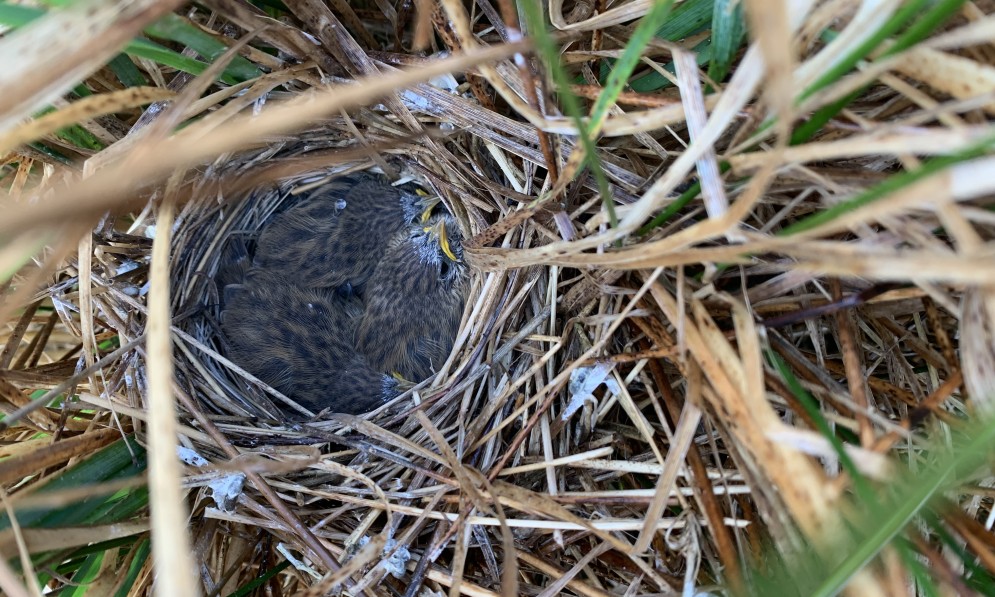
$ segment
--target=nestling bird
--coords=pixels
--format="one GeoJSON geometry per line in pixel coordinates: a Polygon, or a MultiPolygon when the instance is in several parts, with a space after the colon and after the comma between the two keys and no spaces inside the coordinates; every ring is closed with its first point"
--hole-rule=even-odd
{"type": "Polygon", "coordinates": [[[227,357],[255,376],[313,411],[329,410],[356,414],[372,410],[400,393],[405,380],[422,381],[444,362],[455,341],[468,285],[459,231],[453,216],[436,209],[440,202],[397,189],[374,175],[364,174],[341,179],[311,191],[263,226],[257,237],[232,235],[224,248],[215,280],[221,292],[221,328],[227,339],[227,357]]]}
{"type": "Polygon", "coordinates": [[[220,304],[223,311],[227,302],[225,295],[229,288],[234,288],[244,283],[252,268],[254,242],[239,235],[234,234],[228,237],[222,249],[218,270],[214,278],[216,287],[221,299],[220,304]]]}
{"type": "Polygon", "coordinates": [[[253,269],[241,284],[230,284],[224,288],[224,308],[221,319],[222,328],[229,342],[229,358],[261,380],[314,412],[329,408],[334,412],[358,414],[372,410],[398,394],[398,380],[373,369],[365,357],[356,351],[352,338],[363,307],[356,297],[345,297],[332,289],[299,287],[266,270],[253,269]]]}
{"type": "Polygon", "coordinates": [[[422,197],[390,185],[383,179],[371,174],[363,173],[342,178],[311,191],[287,210],[277,215],[260,233],[254,266],[283,272],[296,283],[304,286],[334,288],[347,294],[354,293],[361,296],[365,285],[383,254],[389,239],[417,218],[422,210],[422,197]]]}
{"type": "Polygon", "coordinates": [[[458,329],[468,286],[467,268],[462,260],[461,236],[454,218],[446,213],[431,216],[426,222],[411,225],[394,235],[383,258],[370,279],[365,301],[366,306],[356,334],[356,345],[374,367],[387,373],[397,374],[408,380],[419,381],[428,377],[442,364],[452,349],[458,329]]]}

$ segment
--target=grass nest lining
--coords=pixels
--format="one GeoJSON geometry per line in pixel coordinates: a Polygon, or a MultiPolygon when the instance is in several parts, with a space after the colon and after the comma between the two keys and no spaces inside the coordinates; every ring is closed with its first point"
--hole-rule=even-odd
{"type": "MultiPolygon", "coordinates": [[[[418,542],[418,531],[431,517],[414,526],[391,522],[392,502],[379,487],[405,487],[405,492],[428,491],[426,477],[445,478],[449,465],[432,453],[432,440],[422,423],[410,415],[417,403],[431,430],[445,429],[450,451],[465,452],[465,442],[481,441],[488,420],[510,410],[511,402],[488,399],[488,394],[472,386],[492,369],[504,376],[513,365],[510,348],[499,342],[488,348],[481,343],[481,331],[499,318],[518,326],[521,314],[504,310],[508,303],[481,300],[481,280],[472,278],[466,318],[452,358],[438,374],[363,419],[371,421],[357,426],[353,416],[339,415],[300,422],[307,410],[258,383],[249,380],[203,349],[208,347],[223,355],[218,328],[218,292],[213,276],[229,235],[253,235],[294,198],[292,194],[353,172],[372,168],[392,174],[437,173],[440,164],[402,162],[383,152],[377,162],[336,164],[338,153],[351,148],[344,119],[325,121],[321,127],[249,154],[226,158],[214,164],[193,188],[221,188],[223,195],[205,194],[196,190],[177,217],[172,274],[173,307],[175,327],[189,335],[189,345],[175,353],[177,384],[207,412],[218,415],[217,428],[236,446],[263,446],[280,464],[275,470],[302,468],[279,476],[281,488],[295,494],[300,507],[295,512],[306,525],[321,527],[320,538],[346,537],[343,547],[350,556],[375,533],[382,535],[374,545],[391,544],[391,553],[409,554],[418,542]],[[232,197],[223,191],[231,185],[212,183],[240,178],[255,169],[268,166],[298,172],[293,177],[274,181],[243,196],[232,197]],[[335,454],[316,463],[314,447],[331,441],[335,454]],[[338,508],[329,508],[329,499],[348,497],[338,508]],[[505,356],[494,361],[492,351],[502,347],[505,356]],[[375,512],[387,512],[387,521],[375,521],[375,512]],[[324,162],[335,166],[307,171],[324,162]],[[351,466],[344,475],[341,466],[351,466]]],[[[441,195],[451,213],[464,215],[463,220],[485,221],[479,207],[466,205],[450,183],[441,195]]],[[[359,561],[367,567],[380,559],[369,549],[359,561]]],[[[192,442],[199,451],[215,452],[214,442],[192,442]]],[[[406,557],[387,568],[401,578],[406,557]]],[[[378,583],[385,569],[372,571],[366,582],[378,583]]],[[[145,322],[137,322],[138,329],[145,329],[145,322]]],[[[490,445],[492,455],[500,452],[490,445]]],[[[447,140],[458,144],[457,136],[447,140]]]]}
{"type": "MultiPolygon", "coordinates": [[[[446,478],[516,493],[514,487],[525,488],[524,499],[550,482],[522,445],[512,453],[506,447],[512,443],[541,445],[543,433],[536,428],[523,435],[522,419],[536,407],[526,403],[525,394],[534,394],[537,349],[553,341],[555,348],[546,371],[569,371],[590,341],[571,333],[562,338],[532,339],[555,321],[551,304],[559,303],[555,268],[532,267],[517,275],[473,275],[464,321],[451,361],[436,375],[391,403],[367,416],[333,415],[304,423],[264,390],[203,350],[206,346],[219,352],[217,294],[213,274],[228,235],[253,233],[266,223],[294,191],[349,172],[369,168],[374,163],[352,163],[294,175],[239,197],[219,196],[196,191],[177,216],[172,274],[174,326],[188,335],[175,353],[177,385],[216,419],[215,425],[233,445],[259,450],[277,462],[266,479],[298,503],[293,513],[331,545],[336,559],[349,559],[356,568],[368,571],[359,584],[377,586],[388,572],[409,583],[419,554],[429,552],[441,529],[458,520],[461,503],[449,496],[458,487],[446,478]],[[508,467],[521,466],[524,485],[486,481],[480,474],[452,470],[456,454],[485,471],[504,461],[508,467]],[[319,457],[315,445],[331,445],[333,454],[319,457]],[[416,554],[407,571],[402,567],[416,554]]],[[[336,127],[346,128],[344,121],[330,121],[283,143],[215,163],[192,188],[226,188],[213,182],[235,179],[270,164],[299,172],[299,162],[320,163],[314,156],[349,148],[336,127]]],[[[487,222],[487,213],[509,212],[514,205],[497,192],[486,197],[453,183],[452,176],[439,191],[452,213],[465,214],[464,221],[487,222]]],[[[598,436],[597,421],[612,409],[595,410],[591,394],[575,421],[553,421],[554,434],[574,450],[598,436]]],[[[481,587],[501,585],[500,557],[493,552],[465,572],[463,582],[481,587]]],[[[502,540],[497,514],[477,513],[482,530],[473,532],[479,546],[502,540]]],[[[379,160],[392,171],[421,172],[429,181],[441,165],[379,160]]],[[[543,539],[532,527],[558,527],[527,519],[510,521],[515,539],[543,539]]],[[[579,289],[592,297],[596,288],[581,277],[564,284],[575,306],[579,289]]],[[[215,511],[204,495],[205,513],[193,513],[239,525],[239,515],[215,511]]],[[[245,532],[219,533],[212,529],[222,553],[245,532]]],[[[578,411],[567,403],[581,390],[571,390],[554,403],[555,412],[578,411]]],[[[567,527],[598,529],[599,525],[584,523],[587,514],[574,511],[567,527]]],[[[500,173],[486,153],[468,167],[500,173]]],[[[213,440],[189,444],[202,455],[217,453],[213,440]]],[[[614,527],[638,528],[639,521],[611,515],[614,527]]],[[[471,135],[451,135],[445,140],[448,145],[473,144],[471,135]]],[[[294,536],[269,527],[277,540],[294,546],[294,536]]],[[[589,375],[612,378],[610,367],[601,366],[589,375]]],[[[568,512],[552,500],[540,510],[568,512]]],[[[602,517],[610,512],[610,500],[599,508],[602,517]]],[[[181,419],[197,429],[198,423],[186,414],[181,419]]],[[[667,521],[660,525],[683,527],[683,521],[667,521]]],[[[147,322],[137,320],[135,332],[146,329],[147,322]]],[[[567,489],[573,484],[562,480],[556,484],[567,489]]],[[[298,546],[305,562],[307,550],[298,546]]]]}
{"type": "MultiPolygon", "coordinates": [[[[409,51],[403,14],[302,0],[277,10],[280,22],[249,3],[212,0],[181,15],[161,3],[134,3],[141,14],[45,14],[49,26],[96,18],[66,69],[36,64],[41,82],[0,100],[9,152],[2,174],[10,193],[0,225],[6,340],[0,356],[3,455],[0,587],[14,595],[11,568],[52,588],[84,585],[95,594],[146,592],[157,575],[160,590],[186,595],[198,580],[207,592],[523,595],[669,594],[720,587],[731,594],[830,594],[847,586],[853,595],[995,591],[989,471],[995,374],[992,169],[991,3],[897,3],[869,16],[853,3],[825,2],[767,14],[758,2],[629,3],[614,8],[550,3],[547,24],[520,4],[532,48],[517,42],[518,20],[509,4],[442,2],[412,27],[454,54],[430,59],[409,51]],[[411,176],[442,197],[463,228],[473,281],[457,345],[440,374],[375,414],[288,422],[271,397],[216,359],[213,274],[225,237],[259,227],[291,183],[369,166],[411,176]],[[81,74],[98,101],[55,102],[56,119],[14,126],[75,86],[81,74]],[[149,58],[147,44],[128,45],[130,65],[110,61],[141,24],[169,46],[149,58]],[[191,70],[190,55],[210,56],[214,66],[191,70]],[[148,86],[125,83],[138,67],[148,86]],[[456,83],[432,76],[466,71],[456,83]],[[177,442],[187,465],[175,471],[177,442]]],[[[33,56],[12,37],[0,41],[0,55],[33,56]]]]}

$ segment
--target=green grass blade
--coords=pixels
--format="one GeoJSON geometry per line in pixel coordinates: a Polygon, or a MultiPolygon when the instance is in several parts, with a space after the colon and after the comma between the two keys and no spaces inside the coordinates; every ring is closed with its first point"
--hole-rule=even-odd
{"type": "MultiPolygon", "coordinates": [[[[74,161],[55,149],[48,146],[43,143],[35,142],[30,142],[28,146],[51,159],[68,166],[75,166],[74,161]]],[[[0,272],[0,280],[7,280],[7,272],[0,272]]]]}
{"type": "Polygon", "coordinates": [[[622,56],[614,65],[602,90],[592,110],[591,117],[591,123],[600,123],[606,116],[609,108],[614,105],[639,62],[645,49],[653,37],[654,32],[660,29],[670,14],[673,4],[673,0],[660,0],[655,2],[647,13],[639,22],[625,46],[622,56]]]}
{"type": "Polygon", "coordinates": [[[27,6],[3,3],[0,3],[0,23],[15,29],[27,24],[46,13],[43,10],[27,6]]]}
{"type": "Polygon", "coordinates": [[[89,555],[80,563],[71,577],[72,584],[59,594],[69,597],[84,597],[88,594],[90,589],[89,585],[96,580],[100,572],[102,563],[106,554],[103,552],[89,555]]]}
{"type": "MultiPolygon", "coordinates": [[[[147,59],[176,69],[180,71],[195,75],[199,75],[207,69],[208,65],[203,62],[183,55],[143,38],[137,38],[129,43],[124,50],[127,54],[147,59]]],[[[221,80],[228,84],[233,84],[239,81],[226,70],[221,80]]]]}
{"type": "MultiPolygon", "coordinates": [[[[638,234],[643,235],[647,234],[668,221],[695,198],[701,192],[701,185],[700,181],[696,181],[676,199],[672,202],[660,213],[638,231],[638,234]]],[[[725,168],[728,169],[727,163],[725,168]]]]}
{"type": "Polygon", "coordinates": [[[851,199],[833,206],[788,226],[778,232],[778,236],[788,236],[810,230],[827,223],[842,215],[874,202],[903,188],[957,164],[984,155],[995,146],[995,135],[989,135],[966,149],[951,155],[936,157],[924,163],[918,169],[895,174],[878,184],[857,195],[851,199]]]}
{"type": "Polygon", "coordinates": [[[120,54],[108,63],[108,66],[122,84],[126,87],[130,87],[143,86],[149,83],[143,74],[127,55],[120,54]]]}
{"type": "MultiPolygon", "coordinates": [[[[210,61],[215,60],[228,49],[227,45],[182,17],[174,13],[167,13],[155,22],[144,28],[147,35],[176,42],[192,49],[210,61]]],[[[225,72],[229,74],[239,82],[257,77],[262,74],[253,64],[243,57],[237,55],[231,62],[225,72]]],[[[70,5],[74,0],[43,0],[45,4],[55,7],[62,7],[70,5]]]]}
{"type": "MultiPolygon", "coordinates": [[[[888,546],[893,546],[910,572],[919,582],[924,594],[938,594],[935,582],[930,578],[929,571],[919,566],[915,548],[901,537],[917,517],[938,522],[931,525],[934,532],[944,527],[936,512],[937,508],[957,506],[935,499],[961,482],[960,477],[973,474],[987,464],[987,458],[995,444],[995,426],[989,421],[981,421],[957,429],[952,447],[946,448],[944,437],[936,441],[921,454],[932,457],[922,472],[890,480],[887,487],[880,488],[883,497],[870,504],[858,496],[845,511],[855,512],[844,542],[822,552],[841,555],[835,563],[822,562],[814,549],[806,550],[787,561],[770,575],[758,570],[754,578],[752,595],[796,595],[808,597],[829,597],[839,594],[856,574],[865,568],[888,546]]],[[[979,573],[976,586],[969,580],[976,575],[972,566],[965,566],[965,580],[984,594],[992,586],[988,572],[979,573]]],[[[764,567],[777,560],[777,554],[769,553],[762,559],[764,567]]],[[[959,559],[965,562],[972,561],[971,555],[964,552],[959,559]]]]}
{"type": "MultiPolygon", "coordinates": [[[[522,4],[529,33],[535,41],[538,52],[543,58],[554,80],[562,91],[560,96],[565,112],[572,118],[580,134],[580,142],[586,153],[585,164],[590,168],[597,182],[612,227],[617,226],[618,221],[607,179],[597,160],[595,141],[592,137],[590,128],[585,123],[579,100],[570,92],[570,78],[559,64],[557,46],[548,31],[538,4],[527,2],[522,4]]],[[[662,0],[653,4],[637,25],[620,58],[614,67],[590,114],[592,126],[598,127],[616,101],[655,31],[662,26],[673,4],[673,0],[662,0]]]]}
{"type": "Polygon", "coordinates": [[[580,134],[579,141],[586,152],[585,165],[589,166],[598,184],[602,199],[610,218],[612,227],[617,226],[617,218],[607,179],[597,159],[595,143],[590,137],[589,129],[583,118],[583,113],[578,99],[570,90],[571,83],[567,74],[561,67],[558,60],[558,49],[554,40],[547,30],[539,5],[526,1],[522,6],[529,33],[535,42],[538,53],[544,60],[550,74],[561,92],[559,96],[565,112],[571,117],[580,134]]]}
{"type": "Polygon", "coordinates": [[[768,350],[766,354],[768,359],[776,368],[787,386],[809,416],[815,423],[817,431],[831,444],[842,467],[850,477],[857,495],[866,506],[873,507],[878,501],[869,483],[860,472],[850,456],[845,450],[843,444],[823,415],[815,399],[803,388],[801,384],[784,362],[775,352],[768,350]]]}
{"type": "MultiPolygon", "coordinates": [[[[142,38],[137,38],[127,44],[124,49],[125,53],[154,61],[181,71],[196,75],[201,73],[209,66],[201,61],[188,57],[142,38]]],[[[170,25],[160,32],[181,36],[184,41],[174,40],[189,46],[203,55],[215,58],[228,48],[202,31],[190,32],[193,26],[184,22],[187,30],[178,26],[170,25]]],[[[47,14],[43,9],[5,3],[0,3],[0,24],[16,28],[24,25],[47,14]]],[[[259,76],[261,72],[245,59],[238,56],[225,71],[221,79],[228,84],[233,84],[259,76]]],[[[149,28],[155,30],[155,23],[149,28]]]]}
{"type": "Polygon", "coordinates": [[[98,151],[104,148],[105,144],[94,135],[79,125],[73,125],[57,132],[56,135],[60,138],[73,145],[80,148],[93,151],[98,151]]]}
{"type": "MultiPolygon", "coordinates": [[[[671,81],[657,71],[652,71],[630,82],[630,87],[634,92],[647,93],[667,88],[673,85],[671,81]]],[[[692,48],[696,61],[699,66],[703,66],[710,63],[712,59],[712,42],[709,40],[704,40],[692,48]]],[[[674,76],[676,73],[676,64],[672,61],[664,64],[662,68],[674,76]]]]}
{"type": "MultiPolygon", "coordinates": [[[[228,50],[228,46],[174,13],[169,13],[147,27],[144,32],[151,36],[171,40],[189,47],[210,61],[214,61],[228,50]]],[[[235,56],[225,70],[226,74],[238,81],[245,81],[259,76],[263,73],[249,61],[241,56],[235,56]]]]}
{"type": "Polygon", "coordinates": [[[940,0],[933,3],[922,17],[901,34],[894,44],[883,55],[888,56],[903,51],[924,40],[956,14],[960,11],[966,0],[940,0]]]}
{"type": "MultiPolygon", "coordinates": [[[[912,16],[929,2],[922,0],[915,0],[895,14],[879,33],[869,39],[843,61],[819,79],[800,97],[801,101],[835,81],[851,68],[886,37],[899,29],[912,16]]],[[[944,23],[958,10],[965,0],[941,0],[932,5],[921,18],[914,22],[882,56],[883,58],[901,51],[923,40],[944,23]]],[[[869,83],[839,100],[818,110],[811,118],[792,134],[791,144],[796,145],[811,139],[829,121],[870,87],[869,83]]]]}
{"type": "Polygon", "coordinates": [[[272,578],[290,566],[290,561],[284,560],[277,565],[270,569],[242,587],[231,593],[228,597],[246,597],[252,594],[257,588],[261,587],[272,578]]]}
{"type": "Polygon", "coordinates": [[[675,7],[662,23],[655,27],[654,36],[660,39],[671,41],[678,41],[690,36],[700,33],[708,29],[711,24],[714,8],[715,0],[687,0],[675,7]]]}
{"type": "Polygon", "coordinates": [[[796,102],[800,103],[839,79],[849,72],[862,60],[867,58],[872,51],[880,45],[883,41],[897,32],[919,13],[930,0],[914,0],[904,5],[874,34],[865,39],[861,44],[851,49],[848,54],[825,72],[800,95],[796,102]]]}
{"type": "MultiPolygon", "coordinates": [[[[134,477],[144,471],[147,465],[146,451],[132,439],[118,441],[102,449],[76,465],[59,473],[38,490],[40,493],[84,487],[103,482],[134,477]]],[[[119,493],[120,497],[93,496],[71,506],[58,508],[18,509],[15,514],[21,527],[37,527],[52,528],[97,522],[99,513],[104,519],[99,522],[110,522],[123,519],[133,514],[135,501],[142,499],[142,491],[133,490],[119,493]]],[[[4,513],[0,518],[0,530],[10,527],[10,518],[4,513]]]]}
{"type": "MultiPolygon", "coordinates": [[[[710,26],[713,10],[713,0],[689,0],[676,5],[673,9],[655,28],[654,37],[669,41],[678,41],[706,30],[710,26]]],[[[630,88],[637,92],[648,92],[657,91],[671,85],[671,81],[654,70],[629,81],[630,88]]],[[[704,40],[693,48],[699,66],[709,62],[712,50],[710,40],[704,40]]],[[[615,60],[604,60],[601,65],[600,78],[604,83],[614,68],[615,60]]],[[[668,62],[662,68],[673,74],[675,70],[674,62],[668,62]]]]}
{"type": "MultiPolygon", "coordinates": [[[[105,524],[128,519],[148,505],[149,499],[147,487],[143,486],[120,492],[99,504],[86,516],[83,522],[90,525],[105,524]]],[[[126,478],[135,474],[125,474],[120,478],[126,478]]]]}
{"type": "Polygon", "coordinates": [[[966,434],[967,440],[961,442],[951,451],[937,449],[945,455],[924,473],[915,476],[903,484],[902,499],[897,499],[887,507],[879,509],[867,517],[865,528],[871,529],[863,538],[831,572],[824,583],[813,593],[813,597],[830,597],[838,593],[849,579],[883,549],[899,533],[908,526],[916,515],[935,497],[957,481],[953,476],[957,471],[974,471],[985,462],[985,458],[995,443],[995,425],[985,421],[982,425],[974,424],[966,434]]]}
{"type": "Polygon", "coordinates": [[[745,24],[743,14],[742,2],[735,0],[716,0],[713,5],[712,24],[711,57],[707,73],[710,79],[716,82],[721,82],[730,71],[733,61],[745,38],[745,24]]]}
{"type": "Polygon", "coordinates": [[[114,597],[128,597],[151,552],[151,543],[148,539],[144,539],[135,550],[135,554],[131,562],[123,582],[114,597]]]}

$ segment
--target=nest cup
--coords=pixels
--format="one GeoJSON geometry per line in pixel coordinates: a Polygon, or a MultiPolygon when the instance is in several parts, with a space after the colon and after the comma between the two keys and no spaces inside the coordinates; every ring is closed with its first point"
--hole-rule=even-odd
{"type": "MultiPolygon", "coordinates": [[[[293,163],[294,159],[309,158],[336,145],[336,140],[323,138],[320,133],[312,133],[292,142],[275,144],[252,153],[219,160],[203,176],[191,201],[186,204],[178,219],[174,235],[172,281],[175,325],[195,339],[201,350],[178,350],[175,355],[178,382],[202,405],[213,414],[259,420],[278,425],[313,417],[314,413],[287,396],[239,371],[237,362],[232,368],[225,356],[228,352],[220,326],[221,289],[215,278],[227,244],[235,235],[251,239],[277,215],[295,203],[299,195],[345,175],[368,171],[384,176],[382,170],[373,163],[329,163],[329,167],[295,174],[291,177],[265,182],[241,196],[226,196],[224,186],[207,184],[216,180],[236,180],[266,164],[277,162],[293,163]],[[220,188],[221,195],[203,191],[212,188],[220,188]]],[[[445,384],[454,368],[440,363],[443,375],[434,374],[414,387],[420,396],[437,393],[445,384]]],[[[411,405],[411,390],[388,403],[400,409],[411,405]]],[[[402,187],[409,192],[426,185],[405,175],[402,187]]],[[[411,168],[398,159],[390,158],[387,163],[398,172],[410,172],[411,168]]],[[[462,348],[457,340],[453,353],[458,356],[462,348]]],[[[380,407],[374,413],[398,410],[380,407]]],[[[473,304],[471,295],[465,304],[473,304]]]]}
{"type": "MultiPolygon", "coordinates": [[[[495,553],[511,540],[529,552],[547,548],[557,535],[533,521],[574,521],[610,511],[633,525],[643,524],[637,513],[595,503],[573,505],[569,514],[547,494],[550,482],[567,491],[595,491],[618,476],[614,471],[595,477],[572,468],[539,468],[551,438],[562,452],[584,451],[594,437],[602,445],[614,432],[595,432],[619,410],[587,399],[575,410],[572,370],[581,367],[589,330],[602,330],[605,323],[589,317],[596,308],[612,313],[622,302],[601,298],[603,285],[618,280],[560,267],[533,265],[485,270],[477,267],[467,239],[526,206],[527,195],[514,191],[473,134],[447,136],[439,161],[431,149],[418,143],[357,163],[352,144],[330,126],[233,156],[222,157],[199,174],[175,219],[171,251],[171,304],[176,388],[209,418],[252,470],[261,472],[296,519],[326,544],[359,585],[393,582],[395,587],[431,585],[428,569],[416,567],[461,514],[473,510],[494,523],[473,527],[472,544],[490,555],[463,564],[463,577],[494,589],[502,583],[495,553]],[[401,173],[432,195],[438,195],[461,228],[469,280],[462,320],[452,352],[434,375],[375,411],[360,415],[335,413],[314,417],[289,410],[282,400],[232,368],[223,357],[219,292],[215,279],[228,239],[238,235],[253,235],[294,199],[293,192],[357,172],[374,169],[379,163],[401,173]],[[529,508],[505,508],[517,524],[502,527],[491,503],[462,501],[461,495],[477,496],[483,486],[513,502],[526,498],[529,508]],[[512,472],[492,481],[482,477],[507,468],[512,472]]],[[[249,481],[226,497],[206,484],[191,500],[192,541],[215,554],[245,553],[240,565],[225,561],[225,570],[238,565],[249,577],[263,562],[284,561],[288,549],[298,563],[279,576],[287,595],[314,585],[317,577],[331,570],[314,553],[296,527],[267,503],[268,497],[249,481]],[[255,552],[237,552],[239,541],[258,546],[255,552]]],[[[549,214],[539,214],[518,227],[502,229],[486,243],[509,247],[532,247],[556,232],[549,214]]],[[[187,433],[183,443],[204,458],[188,461],[195,469],[215,463],[230,469],[229,458],[212,439],[187,433]]],[[[447,549],[433,556],[432,569],[452,567],[458,551],[447,549]]],[[[199,430],[198,419],[178,401],[181,425],[199,430]]],[[[144,363],[137,362],[136,401],[144,401],[144,363]]],[[[148,321],[140,311],[132,323],[136,331],[147,329],[148,321]]],[[[608,349],[623,350],[614,336],[608,349]]],[[[590,528],[605,539],[608,532],[590,528]]]]}
{"type": "MultiPolygon", "coordinates": [[[[375,169],[375,163],[338,163],[261,185],[246,194],[226,196],[221,180],[237,180],[275,162],[307,161],[324,151],[341,149],[342,141],[319,131],[216,162],[203,173],[190,199],[178,214],[174,232],[171,279],[174,326],[189,337],[174,342],[175,380],[241,453],[265,471],[267,483],[277,488],[298,519],[332,548],[338,560],[362,572],[360,584],[395,583],[420,586],[427,571],[412,570],[432,545],[433,530],[457,504],[413,502],[408,495],[437,491],[460,478],[462,465],[438,454],[466,455],[468,465],[486,470],[505,456],[509,440],[521,431],[523,392],[532,389],[534,351],[519,351],[529,333],[550,321],[550,268],[538,267],[486,274],[471,267],[463,316],[452,352],[435,374],[373,412],[359,415],[333,413],[310,419],[290,413],[281,400],[225,363],[219,322],[220,300],[215,278],[226,242],[234,235],[252,235],[294,200],[293,192],[349,173],[375,169]],[[398,515],[396,507],[406,505],[429,515],[398,515]]],[[[443,176],[444,169],[424,159],[426,150],[417,146],[402,157],[386,156],[388,166],[416,174],[414,182],[430,194],[437,193],[460,224],[464,241],[488,222],[480,200],[465,202],[467,174],[443,176]]],[[[292,527],[230,521],[224,534],[207,539],[224,553],[245,536],[266,551],[285,544],[303,565],[287,571],[281,583],[290,592],[312,586],[316,580],[300,570],[327,572],[292,527]]],[[[219,495],[217,487],[204,487],[192,503],[193,541],[198,545],[212,517],[207,508],[243,513],[242,501],[219,495]]],[[[216,444],[190,438],[191,446],[209,460],[219,454],[216,444]]],[[[264,498],[247,482],[242,489],[249,501],[267,509],[264,498]]],[[[503,531],[475,532],[476,541],[500,542],[503,531]]],[[[498,194],[484,194],[503,212],[515,205],[498,194]]],[[[544,475],[527,475],[528,484],[540,489],[544,475]]],[[[181,406],[181,422],[199,425],[181,406]]],[[[516,532],[524,538],[532,533],[521,529],[516,532]]]]}

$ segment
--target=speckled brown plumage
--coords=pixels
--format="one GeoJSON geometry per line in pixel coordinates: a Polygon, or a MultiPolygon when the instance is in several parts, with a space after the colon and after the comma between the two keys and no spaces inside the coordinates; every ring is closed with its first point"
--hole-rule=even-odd
{"type": "Polygon", "coordinates": [[[454,219],[434,202],[393,187],[375,175],[363,174],[344,178],[304,193],[262,227],[257,235],[233,235],[226,243],[215,279],[221,294],[221,323],[228,357],[258,378],[313,411],[329,410],[356,414],[373,410],[400,392],[394,373],[415,382],[425,379],[439,367],[452,349],[466,295],[467,273],[461,255],[460,235],[454,219]]]}
{"type": "Polygon", "coordinates": [[[281,277],[265,271],[252,270],[242,284],[229,285],[224,289],[225,308],[222,314],[222,327],[229,344],[229,358],[263,381],[315,412],[328,408],[335,412],[360,413],[372,410],[397,394],[397,381],[374,370],[363,355],[356,351],[352,339],[363,306],[357,299],[344,296],[330,289],[308,288],[289,283],[281,277]]]}
{"type": "Polygon", "coordinates": [[[413,225],[395,235],[369,282],[365,310],[356,335],[357,346],[373,366],[384,372],[397,373],[409,380],[419,381],[429,376],[441,366],[453,347],[463,309],[467,287],[467,270],[461,259],[462,250],[459,231],[454,219],[447,214],[434,216],[427,224],[413,225]],[[449,245],[457,260],[453,261],[443,250],[439,233],[443,225],[449,245]]]}
{"type": "Polygon", "coordinates": [[[309,192],[286,211],[276,216],[264,229],[260,235],[255,257],[255,267],[286,272],[299,284],[311,287],[328,287],[361,295],[391,237],[417,218],[421,210],[421,198],[414,194],[391,186],[384,180],[372,174],[357,174],[337,180],[309,192]]]}
{"type": "Polygon", "coordinates": [[[215,276],[214,280],[221,299],[220,305],[223,311],[225,305],[224,292],[226,288],[242,284],[246,279],[252,268],[252,241],[239,235],[232,235],[227,240],[223,248],[218,270],[215,276]]]}

